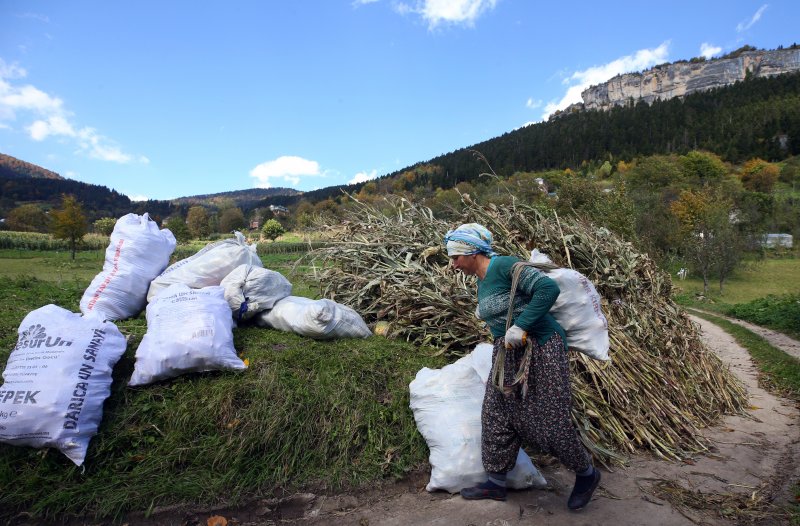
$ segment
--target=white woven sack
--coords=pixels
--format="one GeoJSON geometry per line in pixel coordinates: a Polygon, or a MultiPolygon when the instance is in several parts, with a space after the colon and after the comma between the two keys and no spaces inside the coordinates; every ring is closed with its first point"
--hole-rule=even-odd
{"type": "Polygon", "coordinates": [[[470,354],[466,355],[459,359],[456,363],[461,363],[468,364],[475,369],[478,373],[483,384],[486,384],[491,373],[493,349],[493,345],[488,343],[479,343],[470,354]]]}
{"type": "Polygon", "coordinates": [[[225,298],[231,309],[234,320],[239,321],[249,320],[259,312],[272,308],[276,302],[290,295],[292,290],[292,284],[279,272],[247,264],[238,266],[219,283],[224,289],[225,298]]]}
{"type": "Polygon", "coordinates": [[[358,313],[351,308],[328,299],[312,300],[304,297],[288,296],[275,303],[272,309],[257,314],[255,320],[258,325],[288,332],[292,332],[315,339],[358,338],[367,338],[372,335],[371,331],[358,313]]]}
{"type": "MultiPolygon", "coordinates": [[[[475,367],[486,369],[486,347],[479,346],[478,356],[470,355],[440,369],[422,368],[410,384],[410,404],[418,429],[425,439],[430,451],[431,477],[426,487],[428,491],[444,490],[453,493],[487,480],[488,475],[484,470],[481,458],[481,410],[486,387],[481,373],[475,367]]],[[[535,467],[527,454],[520,448],[514,469],[507,474],[507,484],[511,489],[542,488],[547,486],[546,480],[535,467]]],[[[491,366],[491,345],[489,352],[489,369],[491,366]]],[[[489,373],[484,370],[486,379],[489,373]]]]}
{"type": "Polygon", "coordinates": [[[0,388],[0,441],[18,446],[51,447],[58,449],[78,466],[83,464],[90,440],[96,433],[102,418],[103,403],[110,393],[112,369],[125,351],[127,341],[114,324],[93,316],[85,317],[51,304],[32,311],[23,320],[18,330],[18,341],[10,355],[3,374],[4,383],[0,388]]]}
{"type": "Polygon", "coordinates": [[[147,303],[146,296],[152,280],[166,268],[176,245],[175,236],[167,229],[159,229],[157,224],[149,218],[147,213],[141,216],[132,213],[119,218],[110,237],[110,243],[106,250],[103,269],[93,280],[84,293],[80,302],[80,310],[85,314],[97,314],[103,319],[114,320],[130,318],[140,313],[147,303]]]}
{"type": "Polygon", "coordinates": [[[233,239],[226,239],[211,243],[195,254],[171,265],[152,281],[147,296],[147,302],[152,301],[154,296],[170,285],[176,283],[185,284],[192,288],[199,288],[218,285],[233,270],[240,265],[247,264],[259,267],[264,267],[257,253],[255,245],[248,245],[243,234],[235,231],[233,239]]]}
{"type": "MultiPolygon", "coordinates": [[[[546,275],[556,281],[561,291],[550,312],[566,333],[568,347],[597,360],[608,361],[609,341],[607,320],[601,309],[601,298],[591,281],[580,273],[571,269],[559,268],[553,269],[543,268],[546,275]]],[[[553,264],[549,257],[535,249],[532,252],[530,262],[538,264],[553,264]]]]}
{"type": "Polygon", "coordinates": [[[233,322],[228,305],[224,298],[222,286],[213,286],[194,290],[183,284],[174,284],[161,292],[146,308],[147,330],[136,352],[136,359],[133,374],[129,382],[130,386],[142,385],[192,372],[229,369],[241,370],[247,367],[238,357],[233,344],[233,322]]]}

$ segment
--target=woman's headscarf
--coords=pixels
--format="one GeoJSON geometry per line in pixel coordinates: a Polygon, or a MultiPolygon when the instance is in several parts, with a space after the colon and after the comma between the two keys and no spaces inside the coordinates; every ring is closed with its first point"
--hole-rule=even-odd
{"type": "Polygon", "coordinates": [[[448,232],[444,239],[449,257],[461,255],[469,255],[481,253],[489,257],[496,255],[491,246],[493,240],[492,235],[484,226],[476,223],[468,223],[448,232]]]}

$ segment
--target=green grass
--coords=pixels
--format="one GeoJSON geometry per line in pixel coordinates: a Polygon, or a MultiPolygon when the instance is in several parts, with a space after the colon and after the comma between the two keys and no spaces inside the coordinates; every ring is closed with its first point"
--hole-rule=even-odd
{"type": "Polygon", "coordinates": [[[0,277],[8,277],[35,276],[41,280],[57,282],[68,282],[76,279],[88,282],[102,269],[104,259],[104,250],[85,251],[77,252],[75,260],[72,260],[69,251],[51,251],[4,249],[0,252],[0,277]]]}
{"type": "Polygon", "coordinates": [[[703,289],[702,280],[694,276],[680,281],[675,275],[677,268],[671,268],[675,299],[680,305],[726,314],[732,306],[757,300],[769,295],[800,294],[800,259],[793,257],[784,258],[774,258],[758,261],[745,262],[726,283],[720,295],[717,282],[711,280],[707,297],[702,295],[703,289]]]}
{"type": "Polygon", "coordinates": [[[736,318],[778,331],[800,340],[800,293],[777,296],[771,295],[745,303],[732,306],[726,309],[725,313],[736,318]]]}
{"type": "Polygon", "coordinates": [[[692,313],[717,325],[733,336],[738,343],[748,351],[762,374],[762,381],[765,387],[782,395],[790,397],[796,401],[800,401],[800,361],[768,343],[765,339],[745,328],[719,317],[693,310],[692,313]]]}
{"type": "MultiPolygon", "coordinates": [[[[0,231],[0,249],[36,250],[59,251],[69,250],[69,241],[61,239],[56,239],[50,234],[30,232],[0,231]]],[[[108,245],[109,237],[99,234],[86,234],[79,243],[77,247],[78,251],[85,250],[102,250],[108,245]]]]}
{"type": "MultiPolygon", "coordinates": [[[[428,451],[408,407],[408,384],[422,367],[442,367],[444,359],[410,345],[378,337],[317,342],[293,334],[252,327],[234,329],[235,348],[250,364],[246,371],[195,374],[136,389],[126,387],[134,366],[134,353],[146,329],[144,316],[116,323],[129,338],[127,351],[115,368],[111,395],[104,405],[104,418],[98,434],[92,441],[83,468],[78,468],[57,451],[0,445],[0,518],[9,518],[21,510],[54,520],[74,515],[120,519],[126,511],[180,503],[197,506],[231,505],[280,491],[350,488],[379,479],[397,477],[425,463],[428,451]]],[[[89,281],[0,277],[0,363],[4,363],[15,343],[18,324],[28,312],[50,302],[77,312],[79,298],[89,281]]]]}

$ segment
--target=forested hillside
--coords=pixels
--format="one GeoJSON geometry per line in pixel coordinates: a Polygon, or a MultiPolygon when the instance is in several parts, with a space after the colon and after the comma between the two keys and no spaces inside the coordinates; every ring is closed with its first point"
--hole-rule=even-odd
{"type": "Polygon", "coordinates": [[[238,206],[242,207],[243,209],[250,210],[257,207],[259,203],[267,199],[273,200],[274,204],[283,204],[278,202],[283,197],[293,198],[304,193],[290,188],[276,187],[278,188],[254,188],[243,190],[237,190],[211,194],[205,194],[183,197],[172,200],[173,204],[194,205],[199,204],[211,207],[217,206],[224,201],[231,200],[238,206]]]}
{"type": "MultiPolygon", "coordinates": [[[[498,174],[508,176],[514,173],[568,168],[578,171],[584,163],[629,161],[635,157],[659,154],[684,154],[692,150],[712,151],[727,161],[737,163],[755,157],[775,162],[800,153],[800,74],[788,74],[769,78],[751,79],[729,87],[690,95],[682,100],[656,101],[651,107],[643,102],[631,107],[618,107],[607,112],[597,111],[579,112],[546,122],[530,125],[490,140],[431,159],[422,164],[436,167],[415,180],[414,184],[432,188],[452,188],[456,183],[474,181],[486,168],[469,150],[478,150],[489,160],[498,174]]],[[[312,202],[341,194],[342,186],[308,193],[305,197],[312,202]]],[[[401,178],[411,167],[385,176],[388,180],[401,178]]]]}
{"type": "Polygon", "coordinates": [[[38,178],[0,175],[0,216],[4,217],[14,208],[23,204],[36,204],[47,210],[57,206],[64,194],[75,196],[86,212],[89,220],[105,217],[118,217],[130,212],[141,213],[147,211],[154,217],[165,218],[181,208],[168,201],[153,201],[133,202],[125,195],[104,186],[89,184],[69,179],[59,178],[38,178]]]}
{"type": "Polygon", "coordinates": [[[0,153],[0,176],[9,178],[28,177],[33,178],[56,179],[62,179],[62,177],[56,173],[41,167],[4,154],[0,153]]]}

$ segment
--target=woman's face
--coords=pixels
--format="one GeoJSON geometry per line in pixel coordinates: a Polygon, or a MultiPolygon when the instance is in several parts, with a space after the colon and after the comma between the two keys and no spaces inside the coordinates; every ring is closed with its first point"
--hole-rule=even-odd
{"type": "Polygon", "coordinates": [[[470,255],[461,255],[450,257],[451,264],[453,268],[467,275],[475,275],[477,272],[477,254],[470,255]]]}

